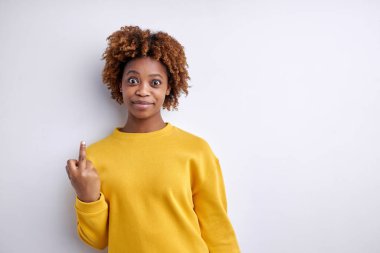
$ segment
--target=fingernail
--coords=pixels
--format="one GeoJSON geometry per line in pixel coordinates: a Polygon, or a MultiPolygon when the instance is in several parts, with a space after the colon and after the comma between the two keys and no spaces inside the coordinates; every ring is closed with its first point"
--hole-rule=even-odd
{"type": "Polygon", "coordinates": [[[83,145],[86,145],[85,141],[81,141],[82,146],[83,145]]]}

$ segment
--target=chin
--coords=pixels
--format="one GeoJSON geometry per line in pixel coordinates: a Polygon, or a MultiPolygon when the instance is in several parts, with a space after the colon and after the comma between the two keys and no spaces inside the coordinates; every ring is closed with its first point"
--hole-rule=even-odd
{"type": "Polygon", "coordinates": [[[134,110],[130,110],[129,109],[128,114],[131,116],[138,119],[147,119],[152,117],[159,113],[159,110],[158,112],[154,111],[144,111],[134,110]]]}

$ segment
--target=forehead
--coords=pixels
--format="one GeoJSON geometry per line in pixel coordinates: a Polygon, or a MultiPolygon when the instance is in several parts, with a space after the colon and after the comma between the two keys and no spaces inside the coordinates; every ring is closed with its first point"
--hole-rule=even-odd
{"type": "Polygon", "coordinates": [[[125,72],[129,70],[134,70],[140,73],[140,74],[147,73],[157,73],[166,74],[166,68],[161,62],[154,59],[150,57],[141,57],[130,60],[127,64],[124,69],[124,73],[125,72]]]}

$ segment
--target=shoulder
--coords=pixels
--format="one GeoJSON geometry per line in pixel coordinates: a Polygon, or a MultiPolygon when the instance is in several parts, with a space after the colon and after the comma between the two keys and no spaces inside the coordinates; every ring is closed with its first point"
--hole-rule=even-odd
{"type": "Polygon", "coordinates": [[[209,154],[214,155],[214,153],[209,143],[206,139],[206,138],[197,134],[192,133],[188,131],[178,127],[176,127],[178,140],[183,143],[190,146],[195,150],[204,154],[204,153],[208,153],[209,154]]]}
{"type": "Polygon", "coordinates": [[[109,150],[111,148],[110,147],[114,146],[114,141],[111,137],[111,135],[108,135],[108,136],[101,138],[93,142],[88,144],[86,150],[87,157],[91,160],[101,156],[105,153],[105,150],[109,150]]]}
{"type": "Polygon", "coordinates": [[[101,149],[105,146],[109,145],[110,141],[110,139],[108,136],[93,142],[88,145],[87,146],[87,151],[95,151],[101,149]]]}
{"type": "Polygon", "coordinates": [[[192,133],[188,131],[178,127],[176,127],[177,131],[177,137],[184,141],[188,141],[200,146],[207,146],[208,144],[208,143],[205,139],[205,138],[197,134],[192,133]]]}

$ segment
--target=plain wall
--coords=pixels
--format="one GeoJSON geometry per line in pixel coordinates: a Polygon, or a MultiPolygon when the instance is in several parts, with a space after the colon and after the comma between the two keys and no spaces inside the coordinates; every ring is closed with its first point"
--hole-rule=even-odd
{"type": "Polygon", "coordinates": [[[220,159],[226,187],[229,215],[243,253],[380,253],[380,119],[380,1],[292,1],[288,0],[226,1],[67,1],[13,1],[1,0],[0,5],[0,165],[0,252],[87,252],[98,252],[81,242],[77,235],[74,207],[74,193],[65,171],[66,159],[76,159],[80,140],[92,143],[109,134],[114,127],[124,125],[127,111],[115,102],[101,80],[103,63],[101,56],[106,46],[106,37],[124,25],[133,25],[167,32],[184,45],[191,77],[189,95],[180,97],[179,111],[163,111],[164,120],[206,139],[220,159]]]}

